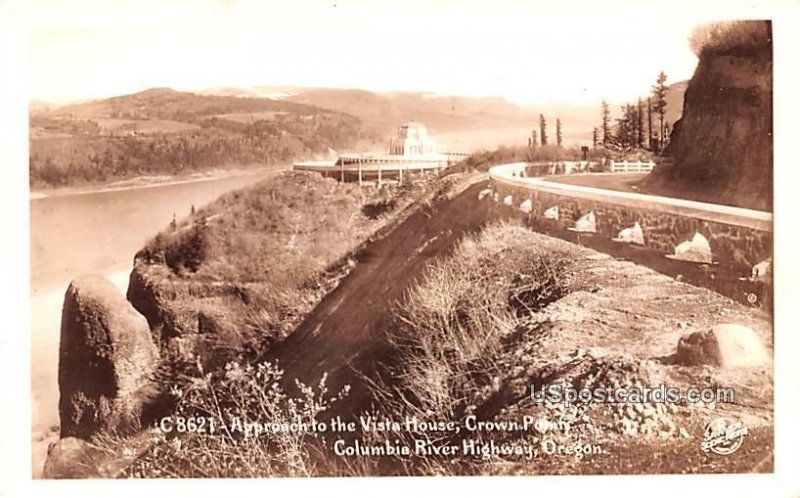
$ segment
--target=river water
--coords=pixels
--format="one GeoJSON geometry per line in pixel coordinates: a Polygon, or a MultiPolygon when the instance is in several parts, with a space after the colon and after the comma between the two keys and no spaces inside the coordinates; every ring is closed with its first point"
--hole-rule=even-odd
{"type": "Polygon", "coordinates": [[[178,219],[189,214],[192,205],[199,207],[212,201],[226,192],[252,184],[276,173],[262,170],[236,173],[221,177],[124,189],[58,193],[30,199],[31,318],[32,454],[33,476],[39,477],[49,443],[57,439],[58,411],[58,392],[57,379],[61,308],[65,291],[70,281],[77,276],[90,273],[104,274],[125,293],[134,254],[156,233],[167,226],[175,214],[178,219]]]}

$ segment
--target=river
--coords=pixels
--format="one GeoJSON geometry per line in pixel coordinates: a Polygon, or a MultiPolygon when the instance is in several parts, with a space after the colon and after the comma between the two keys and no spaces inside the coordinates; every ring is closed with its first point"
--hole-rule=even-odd
{"type": "Polygon", "coordinates": [[[66,289],[70,281],[77,276],[90,273],[104,274],[125,293],[134,254],[156,233],[167,226],[174,215],[179,219],[189,214],[192,206],[199,207],[212,201],[226,192],[252,184],[276,173],[275,169],[241,172],[199,180],[159,184],[122,189],[108,189],[52,193],[45,196],[32,196],[30,204],[31,310],[32,464],[34,478],[39,476],[49,443],[57,439],[58,411],[58,388],[57,381],[61,307],[66,289]]]}

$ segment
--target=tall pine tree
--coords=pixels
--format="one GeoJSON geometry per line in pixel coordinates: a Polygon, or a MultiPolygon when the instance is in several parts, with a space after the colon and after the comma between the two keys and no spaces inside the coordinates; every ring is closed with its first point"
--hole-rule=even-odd
{"type": "Polygon", "coordinates": [[[540,130],[540,142],[542,146],[546,146],[548,143],[548,139],[546,131],[546,121],[544,115],[540,114],[539,118],[540,130]]]}
{"type": "Polygon", "coordinates": [[[603,99],[602,104],[602,144],[608,144],[611,138],[610,125],[610,115],[609,106],[607,102],[603,99]]]}
{"type": "Polygon", "coordinates": [[[647,131],[648,129],[648,138],[647,145],[648,149],[653,149],[654,146],[653,141],[653,135],[652,110],[651,99],[648,95],[647,102],[647,106],[648,126],[647,131]]]}
{"type": "Polygon", "coordinates": [[[639,98],[637,104],[637,109],[636,113],[637,117],[637,147],[643,147],[644,143],[644,115],[643,103],[641,98],[639,98]]]}
{"type": "Polygon", "coordinates": [[[616,144],[622,148],[627,149],[635,147],[638,133],[636,129],[638,120],[637,115],[637,108],[633,105],[627,104],[621,107],[622,113],[622,118],[617,119],[616,144]]]}
{"type": "Polygon", "coordinates": [[[662,70],[658,76],[656,83],[652,88],[653,106],[653,111],[657,113],[659,117],[659,128],[658,149],[659,153],[663,148],[665,141],[666,132],[665,131],[666,98],[667,90],[666,84],[667,76],[662,70]]]}
{"type": "Polygon", "coordinates": [[[556,143],[558,147],[562,147],[562,131],[560,118],[556,118],[556,143]]]}

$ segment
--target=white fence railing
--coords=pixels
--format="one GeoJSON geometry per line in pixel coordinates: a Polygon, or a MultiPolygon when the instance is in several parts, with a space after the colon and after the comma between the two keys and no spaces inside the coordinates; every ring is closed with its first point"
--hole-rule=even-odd
{"type": "Polygon", "coordinates": [[[656,164],[652,161],[641,161],[632,162],[626,161],[615,161],[611,160],[611,172],[648,172],[652,171],[656,164]]]}

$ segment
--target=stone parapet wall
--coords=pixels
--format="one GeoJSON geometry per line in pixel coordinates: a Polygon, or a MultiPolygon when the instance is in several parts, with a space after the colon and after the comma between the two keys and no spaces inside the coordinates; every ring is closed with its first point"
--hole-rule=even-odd
{"type": "Polygon", "coordinates": [[[596,235],[611,238],[618,237],[620,231],[639,222],[644,236],[644,245],[667,254],[673,254],[676,246],[700,233],[708,240],[714,264],[749,277],[753,266],[770,257],[772,253],[772,219],[770,213],[638,194],[631,194],[556,183],[528,177],[522,171],[530,172],[530,168],[524,162],[494,167],[490,171],[493,187],[499,199],[505,200],[511,195],[511,205],[518,207],[527,201],[526,208],[529,217],[566,228],[572,227],[581,216],[593,211],[596,219],[596,235]],[[559,219],[544,219],[544,211],[558,205],[559,219]]]}

